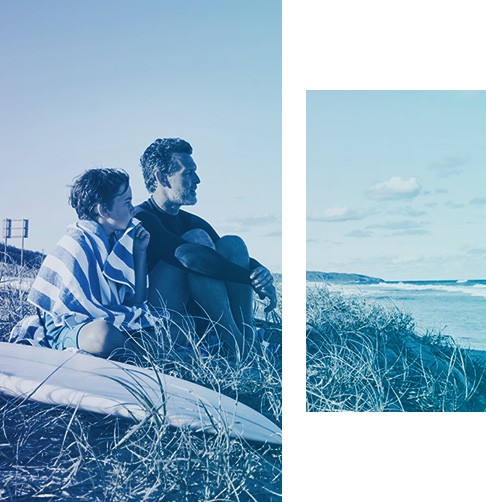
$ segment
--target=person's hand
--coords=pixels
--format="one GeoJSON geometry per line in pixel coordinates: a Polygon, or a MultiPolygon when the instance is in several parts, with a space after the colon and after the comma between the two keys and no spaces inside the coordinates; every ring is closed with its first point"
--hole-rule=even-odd
{"type": "Polygon", "coordinates": [[[253,270],[250,274],[251,285],[256,291],[260,289],[264,289],[265,287],[273,285],[273,277],[269,270],[266,267],[260,266],[253,270]]]}
{"type": "Polygon", "coordinates": [[[273,277],[269,270],[262,266],[260,266],[253,270],[250,276],[252,286],[261,299],[267,298],[270,300],[269,305],[265,308],[265,312],[269,312],[275,308],[277,304],[277,297],[275,288],[273,284],[273,277]]]}
{"type": "Polygon", "coordinates": [[[264,312],[267,313],[273,310],[274,310],[277,305],[277,296],[275,287],[272,285],[268,286],[264,289],[261,290],[261,294],[257,289],[257,292],[260,296],[260,298],[267,298],[270,300],[268,305],[265,307],[264,312]]]}
{"type": "Polygon", "coordinates": [[[133,251],[134,255],[145,253],[149,244],[150,240],[150,235],[144,228],[141,224],[140,224],[136,226],[134,232],[134,236],[133,251]]]}

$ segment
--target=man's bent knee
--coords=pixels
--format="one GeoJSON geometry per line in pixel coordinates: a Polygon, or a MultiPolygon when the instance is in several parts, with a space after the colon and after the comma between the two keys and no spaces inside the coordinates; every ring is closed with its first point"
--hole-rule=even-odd
{"type": "Polygon", "coordinates": [[[189,242],[203,245],[208,246],[213,248],[215,247],[214,243],[211,238],[206,231],[201,229],[197,228],[189,231],[183,234],[182,237],[185,240],[189,242]]]}
{"type": "Polygon", "coordinates": [[[227,235],[220,238],[216,245],[217,251],[227,259],[236,263],[243,265],[247,265],[249,261],[249,253],[246,245],[242,238],[238,236],[234,235],[227,235]]]}

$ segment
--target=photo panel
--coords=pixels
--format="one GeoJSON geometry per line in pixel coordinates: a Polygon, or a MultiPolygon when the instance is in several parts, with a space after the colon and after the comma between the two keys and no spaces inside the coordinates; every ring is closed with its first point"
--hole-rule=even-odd
{"type": "Polygon", "coordinates": [[[137,2],[39,0],[0,3],[0,67],[2,71],[0,129],[0,216],[3,230],[0,251],[0,500],[24,500],[157,501],[252,500],[274,502],[282,499],[282,50],[282,2],[250,2],[141,0],[137,2]]]}

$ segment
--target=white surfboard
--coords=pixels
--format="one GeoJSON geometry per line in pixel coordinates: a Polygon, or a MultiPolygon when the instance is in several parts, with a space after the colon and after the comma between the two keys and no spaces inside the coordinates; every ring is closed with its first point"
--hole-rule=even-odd
{"type": "Polygon", "coordinates": [[[232,437],[239,437],[252,441],[281,444],[282,436],[281,430],[264,416],[247,406],[207,388],[184,380],[147,369],[83,354],[17,344],[0,342],[0,391],[6,394],[49,404],[75,407],[84,410],[138,420],[142,420],[152,413],[156,413],[170,425],[189,428],[195,431],[214,433],[224,429],[232,437]]]}

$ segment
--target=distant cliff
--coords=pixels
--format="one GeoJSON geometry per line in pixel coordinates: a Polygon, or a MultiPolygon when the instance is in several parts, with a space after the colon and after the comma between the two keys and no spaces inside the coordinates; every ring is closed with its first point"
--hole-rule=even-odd
{"type": "Polygon", "coordinates": [[[380,283],[385,281],[380,278],[371,277],[363,275],[356,274],[336,273],[328,273],[317,271],[306,271],[306,277],[307,281],[316,282],[320,282],[358,284],[373,284],[380,283]]]}

